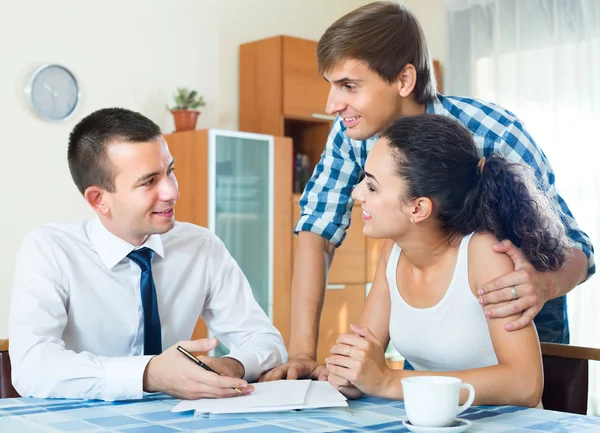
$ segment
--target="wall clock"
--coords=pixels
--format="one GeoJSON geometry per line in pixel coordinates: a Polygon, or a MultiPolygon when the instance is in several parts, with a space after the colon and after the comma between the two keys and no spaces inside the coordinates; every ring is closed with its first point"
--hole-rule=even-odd
{"type": "Polygon", "coordinates": [[[73,73],[63,66],[56,64],[44,64],[39,67],[33,72],[26,88],[26,92],[30,104],[36,113],[45,120],[50,121],[62,121],[67,119],[75,112],[80,100],[80,92],[79,85],[73,73]]]}

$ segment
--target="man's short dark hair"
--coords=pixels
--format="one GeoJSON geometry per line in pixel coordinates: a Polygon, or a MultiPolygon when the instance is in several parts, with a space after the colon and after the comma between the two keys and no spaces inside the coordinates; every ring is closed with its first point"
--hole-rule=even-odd
{"type": "Polygon", "coordinates": [[[416,82],[413,92],[415,100],[424,105],[436,96],[436,84],[433,66],[425,36],[416,17],[402,5],[397,2],[379,1],[362,6],[340,18],[327,29],[320,39],[317,46],[318,69],[321,74],[328,72],[344,60],[353,59],[363,62],[389,84],[396,81],[401,72],[409,63],[416,68],[416,82]]]}
{"type": "Polygon", "coordinates": [[[160,128],[151,120],[139,113],[123,108],[104,108],[96,111],[87,116],[76,125],[70,134],[68,148],[68,162],[71,175],[79,191],[83,194],[89,186],[98,186],[110,192],[115,192],[114,180],[116,176],[115,168],[111,164],[107,152],[108,145],[117,142],[138,143],[151,141],[161,134],[160,128]]]}

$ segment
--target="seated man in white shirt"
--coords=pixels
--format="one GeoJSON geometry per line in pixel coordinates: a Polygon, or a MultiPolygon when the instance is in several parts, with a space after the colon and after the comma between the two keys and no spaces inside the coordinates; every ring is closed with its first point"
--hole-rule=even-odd
{"type": "Polygon", "coordinates": [[[226,397],[250,393],[254,388],[247,383],[254,381],[264,372],[286,361],[287,355],[282,338],[255,300],[245,276],[219,239],[204,227],[174,221],[174,207],[180,191],[173,170],[174,161],[158,126],[142,115],[125,109],[111,108],[96,111],[79,122],[70,135],[68,161],[74,182],[98,217],[78,223],[43,225],[26,236],[18,256],[9,319],[10,353],[14,386],[21,395],[43,398],[75,398],[113,400],[142,398],[144,392],[163,392],[178,398],[226,397]],[[213,334],[231,351],[225,358],[198,357],[219,374],[211,373],[192,362],[175,348],[180,345],[190,352],[207,352],[216,346],[217,338],[188,341],[200,315],[213,334]]]}

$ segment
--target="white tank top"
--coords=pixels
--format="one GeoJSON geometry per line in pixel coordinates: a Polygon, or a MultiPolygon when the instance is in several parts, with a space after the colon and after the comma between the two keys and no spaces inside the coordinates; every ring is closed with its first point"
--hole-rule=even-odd
{"type": "Polygon", "coordinates": [[[445,295],[438,304],[430,308],[415,308],[407,304],[400,294],[396,281],[397,267],[401,251],[399,245],[394,245],[387,265],[386,274],[390,290],[391,306],[389,325],[391,342],[400,354],[405,357],[416,370],[429,371],[456,371],[484,367],[498,364],[483,310],[470,288],[468,277],[468,245],[472,234],[463,238],[460,245],[454,274],[445,295]]]}

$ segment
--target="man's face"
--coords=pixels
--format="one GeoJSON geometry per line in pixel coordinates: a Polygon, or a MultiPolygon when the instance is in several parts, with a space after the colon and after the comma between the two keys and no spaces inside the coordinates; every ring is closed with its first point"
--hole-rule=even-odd
{"type": "Polygon", "coordinates": [[[388,83],[375,72],[369,69],[365,63],[352,59],[342,61],[324,74],[324,78],[330,83],[330,91],[328,96],[326,109],[327,113],[332,115],[337,114],[342,118],[349,137],[358,140],[363,140],[381,132],[394,120],[400,116],[401,111],[400,107],[402,98],[399,94],[399,82],[388,83]]]}
{"type": "Polygon", "coordinates": [[[141,245],[150,234],[164,234],[174,227],[174,205],[179,196],[178,184],[173,171],[174,161],[169,151],[168,146],[163,137],[160,136],[150,142],[140,143],[114,143],[108,146],[107,154],[116,174],[114,181],[115,187],[115,192],[105,194],[109,212],[106,216],[106,222],[109,229],[118,236],[135,245],[141,245]]]}

